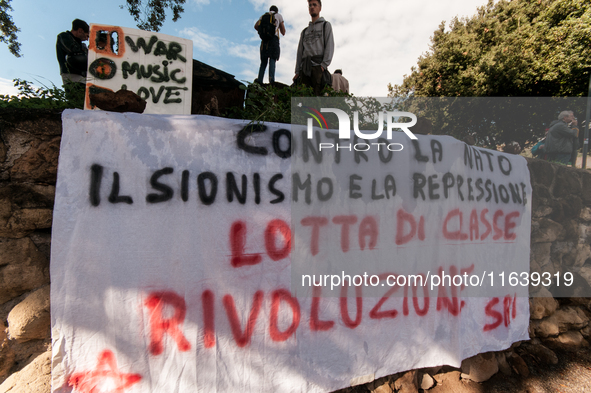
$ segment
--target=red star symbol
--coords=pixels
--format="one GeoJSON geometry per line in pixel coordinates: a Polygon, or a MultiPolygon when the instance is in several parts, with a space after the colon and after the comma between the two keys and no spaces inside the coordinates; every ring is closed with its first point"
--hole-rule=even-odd
{"type": "Polygon", "coordinates": [[[85,371],[72,374],[68,380],[68,384],[76,390],[82,393],[124,393],[125,390],[141,380],[142,376],[139,374],[123,373],[119,371],[114,353],[109,350],[104,350],[99,354],[96,368],[91,371],[85,371]]]}

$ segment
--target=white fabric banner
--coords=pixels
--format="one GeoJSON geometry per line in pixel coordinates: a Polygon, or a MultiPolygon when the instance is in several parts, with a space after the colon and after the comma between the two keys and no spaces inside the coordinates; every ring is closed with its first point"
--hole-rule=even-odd
{"type": "MultiPolygon", "coordinates": [[[[391,164],[391,182],[348,181],[364,162],[338,168],[346,174],[345,195],[372,194],[393,223],[371,216],[321,218],[312,210],[306,220],[292,220],[294,178],[287,143],[291,125],[266,123],[266,131],[252,132],[248,122],[203,116],[144,115],[70,110],[63,113],[63,128],[54,213],[51,264],[51,304],[53,351],[52,392],[318,392],[335,390],[405,370],[442,365],[459,366],[462,360],[478,353],[506,349],[515,341],[528,339],[529,306],[526,286],[509,279],[510,273],[529,272],[531,193],[528,168],[523,157],[470,147],[450,137],[420,136],[416,146],[401,132],[392,138],[405,146],[391,164]],[[296,298],[292,286],[304,279],[292,277],[291,258],[293,249],[336,261],[343,252],[362,253],[364,260],[420,255],[421,263],[403,263],[378,275],[380,296],[354,297],[377,282],[349,288],[350,298],[320,296],[329,291],[332,277],[325,286],[299,288],[296,298]],[[461,296],[484,282],[489,287],[485,297],[461,296]],[[309,236],[294,246],[290,238],[294,226],[309,236]],[[422,274],[423,284],[402,283],[403,274],[422,274]],[[460,280],[451,284],[436,283],[447,274],[460,280]]],[[[313,197],[327,198],[314,184],[313,197]]],[[[298,189],[300,206],[306,191],[298,189]]]]}

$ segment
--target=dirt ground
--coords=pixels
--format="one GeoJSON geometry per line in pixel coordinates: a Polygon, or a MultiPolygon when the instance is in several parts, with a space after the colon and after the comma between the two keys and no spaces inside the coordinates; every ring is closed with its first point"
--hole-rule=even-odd
{"type": "Polygon", "coordinates": [[[446,390],[436,390],[437,386],[427,392],[432,393],[498,393],[505,392],[528,393],[570,393],[591,392],[591,348],[587,347],[576,351],[554,350],[559,360],[558,364],[554,365],[541,363],[531,355],[523,354],[522,357],[528,365],[530,375],[524,378],[515,374],[508,376],[498,373],[489,380],[480,384],[459,382],[470,387],[463,391],[458,389],[446,390]]]}
{"type": "MultiPolygon", "coordinates": [[[[418,389],[422,393],[576,393],[591,392],[591,347],[587,346],[576,350],[552,349],[558,358],[558,363],[554,365],[542,362],[524,349],[517,348],[515,352],[519,354],[526,364],[530,374],[526,377],[513,371],[511,375],[505,375],[500,371],[486,382],[478,383],[460,378],[460,371],[444,370],[435,377],[437,384],[430,389],[425,391],[418,389]]],[[[380,385],[390,379],[389,387],[369,384],[343,389],[333,393],[387,393],[395,392],[399,393],[416,392],[416,388],[405,386],[400,390],[394,390],[393,378],[386,377],[380,382],[376,381],[380,385]]]]}

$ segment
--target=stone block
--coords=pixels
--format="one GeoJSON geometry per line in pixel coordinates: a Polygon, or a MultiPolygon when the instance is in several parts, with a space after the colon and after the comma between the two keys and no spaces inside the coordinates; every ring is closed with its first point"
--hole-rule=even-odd
{"type": "Polygon", "coordinates": [[[0,162],[4,162],[6,160],[8,148],[4,142],[0,140],[0,162]]]}
{"type": "Polygon", "coordinates": [[[39,287],[45,284],[49,283],[49,266],[47,258],[41,253],[29,238],[15,239],[0,238],[0,280],[0,305],[26,292],[39,287]]]}
{"type": "MultiPolygon", "coordinates": [[[[574,306],[577,311],[579,314],[584,316],[583,320],[587,321],[591,320],[591,317],[583,312],[582,313],[582,309],[587,310],[591,307],[591,298],[589,297],[570,297],[567,299],[569,306],[574,306]]],[[[591,286],[589,292],[590,294],[591,292],[591,286]]]]}
{"type": "Polygon", "coordinates": [[[584,221],[589,222],[591,221],[591,208],[589,207],[583,207],[583,209],[581,210],[579,218],[584,221]]]}
{"type": "Polygon", "coordinates": [[[564,207],[564,201],[561,199],[553,199],[548,203],[552,210],[552,212],[548,217],[548,218],[560,223],[563,223],[563,221],[567,220],[563,207],[564,207]]]}
{"type": "Polygon", "coordinates": [[[548,242],[544,243],[535,243],[531,245],[530,257],[535,261],[538,266],[542,267],[550,263],[550,256],[552,243],[548,242]]]}
{"type": "Polygon", "coordinates": [[[530,298],[530,318],[533,320],[538,320],[547,317],[551,316],[556,310],[558,306],[558,301],[552,297],[551,293],[545,288],[543,288],[537,293],[537,297],[530,298]]]}
{"type": "Polygon", "coordinates": [[[588,320],[586,315],[579,313],[576,308],[572,307],[565,307],[556,311],[550,318],[554,318],[559,326],[559,330],[561,333],[565,332],[569,330],[579,330],[588,325],[588,320]]]}
{"type": "Polygon", "coordinates": [[[12,206],[21,209],[46,208],[53,208],[55,196],[55,186],[53,185],[32,184],[24,183],[17,183],[2,188],[2,192],[0,194],[3,198],[7,197],[11,200],[12,206]]]}
{"type": "Polygon", "coordinates": [[[558,335],[560,332],[558,322],[550,317],[539,320],[534,320],[530,321],[529,329],[531,337],[541,337],[543,338],[558,335]]]}
{"type": "Polygon", "coordinates": [[[564,240],[571,242],[578,243],[579,239],[580,230],[579,229],[579,224],[576,220],[570,219],[566,219],[561,222],[565,231],[564,234],[564,240]]]}
{"type": "Polygon", "coordinates": [[[552,213],[548,217],[555,221],[560,222],[565,220],[569,220],[578,219],[580,215],[583,208],[583,205],[580,197],[575,195],[570,195],[566,197],[558,199],[552,199],[548,204],[552,210],[552,213]]]}
{"type": "Polygon", "coordinates": [[[578,228],[579,232],[578,231],[579,239],[579,244],[583,244],[588,242],[591,238],[591,225],[579,224],[578,228]]]}
{"type": "Polygon", "coordinates": [[[395,392],[391,386],[389,378],[381,378],[378,380],[373,382],[375,382],[374,384],[370,384],[370,388],[369,389],[371,393],[393,393],[395,392]]]}
{"type": "Polygon", "coordinates": [[[0,330],[0,380],[8,374],[15,363],[15,353],[9,345],[8,338],[4,329],[0,330]]]}
{"type": "Polygon", "coordinates": [[[50,185],[15,184],[11,184],[7,186],[0,187],[0,236],[4,237],[17,238],[23,237],[36,229],[43,229],[51,227],[52,212],[55,194],[55,187],[50,185]]]}
{"type": "Polygon", "coordinates": [[[539,184],[533,183],[532,186],[532,192],[536,197],[532,199],[532,207],[538,208],[544,206],[549,206],[551,202],[554,198],[548,187],[539,184]]]}
{"type": "Polygon", "coordinates": [[[8,377],[0,386],[0,393],[49,393],[51,389],[51,350],[37,356],[34,360],[21,370],[8,377]]]}
{"type": "Polygon", "coordinates": [[[418,370],[413,370],[405,373],[399,378],[394,381],[394,388],[397,393],[418,393],[418,370]]]}
{"type": "Polygon", "coordinates": [[[30,145],[30,149],[14,162],[14,164],[10,171],[12,180],[16,181],[37,182],[51,184],[55,184],[57,176],[57,167],[61,137],[55,137],[49,140],[36,140],[30,145]]]}
{"type": "Polygon", "coordinates": [[[435,387],[435,381],[433,377],[427,373],[424,373],[421,378],[420,388],[424,390],[426,390],[431,389],[434,385],[435,387]]]}
{"type": "Polygon", "coordinates": [[[499,370],[502,374],[506,376],[510,376],[512,374],[512,370],[511,367],[507,361],[506,356],[506,352],[497,352],[496,354],[497,362],[499,369],[499,370]]]}
{"type": "Polygon", "coordinates": [[[499,371],[497,360],[495,355],[492,351],[487,353],[482,353],[464,360],[461,365],[462,372],[461,377],[463,379],[469,379],[475,382],[483,382],[489,379],[499,371]]]}
{"type": "Polygon", "coordinates": [[[547,186],[545,187],[550,187],[554,178],[554,172],[555,168],[548,161],[540,160],[528,160],[528,167],[530,171],[532,182],[537,184],[547,186]]]}
{"type": "MultiPolygon", "coordinates": [[[[540,274],[544,271],[542,267],[539,265],[537,261],[533,259],[533,255],[530,254],[530,273],[537,272],[540,274]]],[[[531,292],[535,290],[535,288],[530,288],[530,295],[531,297],[531,292]]]]}
{"type": "Polygon", "coordinates": [[[0,236],[4,237],[21,238],[38,229],[46,229],[51,228],[52,222],[52,209],[46,208],[48,209],[24,209],[12,211],[10,217],[5,221],[0,219],[0,236]]]}
{"type": "Polygon", "coordinates": [[[591,284],[591,266],[590,266],[587,264],[586,264],[580,268],[579,273],[585,280],[587,283],[591,284]]]}
{"type": "Polygon", "coordinates": [[[507,357],[507,361],[515,373],[525,378],[527,378],[530,374],[529,368],[526,363],[518,354],[514,353],[510,353],[507,357]]]}
{"type": "Polygon", "coordinates": [[[537,219],[551,215],[553,212],[553,208],[547,205],[543,205],[539,205],[534,207],[532,207],[532,218],[537,219]]]}
{"type": "Polygon", "coordinates": [[[11,130],[4,128],[3,131],[3,140],[8,148],[6,154],[5,160],[0,163],[0,171],[7,173],[7,180],[10,181],[10,170],[14,164],[14,162],[29,150],[32,142],[37,138],[25,129],[21,129],[21,131],[11,130]]]}
{"type": "Polygon", "coordinates": [[[532,230],[531,243],[540,243],[553,242],[564,237],[565,233],[563,226],[556,222],[547,218],[539,219],[538,224],[536,229],[532,225],[532,230]]]}
{"type": "Polygon", "coordinates": [[[32,134],[37,136],[50,135],[61,135],[62,130],[61,121],[61,110],[45,110],[22,108],[16,109],[7,109],[3,110],[2,117],[4,129],[4,132],[14,133],[22,130],[28,134],[32,134]]]}
{"type": "MultiPolygon", "coordinates": [[[[549,264],[543,266],[539,272],[540,274],[544,273],[548,273],[552,277],[556,271],[557,271],[556,266],[560,267],[561,266],[561,262],[560,260],[556,261],[554,261],[551,259],[549,264]]],[[[541,276],[540,279],[542,280],[546,280],[541,282],[547,282],[547,281],[546,278],[541,276]]],[[[544,286],[542,285],[538,285],[538,288],[544,286]]]]}
{"type": "Polygon", "coordinates": [[[544,342],[553,347],[563,347],[572,348],[584,346],[588,346],[589,344],[584,338],[580,331],[569,331],[564,333],[563,333],[556,337],[550,337],[544,340],[544,342]]]}
{"type": "Polygon", "coordinates": [[[532,320],[530,323],[530,334],[534,337],[546,338],[547,337],[556,336],[561,333],[564,333],[570,330],[580,330],[589,324],[589,320],[586,314],[579,309],[572,307],[565,307],[558,310],[548,317],[541,320],[532,320]]]}
{"type": "Polygon", "coordinates": [[[552,190],[555,197],[560,198],[565,198],[571,195],[580,195],[582,190],[580,181],[578,173],[566,167],[559,167],[554,178],[554,185],[552,190]]]}
{"type": "Polygon", "coordinates": [[[550,349],[541,344],[533,344],[527,346],[527,351],[538,359],[545,364],[550,364],[554,365],[558,363],[558,358],[556,354],[550,349]]]}
{"type": "Polygon", "coordinates": [[[50,285],[37,290],[29,295],[21,302],[13,308],[9,314],[7,319],[9,327],[9,337],[19,342],[23,342],[35,339],[44,339],[50,337],[50,285]]]}
{"type": "MultiPolygon", "coordinates": [[[[448,391],[454,391],[454,387],[462,386],[460,381],[461,373],[460,371],[451,371],[437,374],[433,376],[433,377],[437,383],[437,386],[441,386],[448,391]]],[[[459,390],[461,389],[456,389],[459,390]]]]}
{"type": "Polygon", "coordinates": [[[565,259],[570,259],[565,257],[572,253],[578,243],[565,241],[556,241],[552,243],[551,252],[551,256],[554,262],[558,260],[562,262],[565,259]]]}
{"type": "Polygon", "coordinates": [[[562,252],[563,257],[562,258],[564,264],[570,268],[575,268],[574,271],[579,270],[591,256],[591,246],[588,244],[574,244],[568,243],[568,246],[562,252]]]}
{"type": "Polygon", "coordinates": [[[564,198],[563,204],[563,208],[565,216],[570,219],[578,219],[584,206],[580,197],[576,194],[570,194],[564,198]]]}
{"type": "Polygon", "coordinates": [[[586,327],[587,326],[591,325],[591,312],[590,308],[591,304],[591,299],[587,298],[585,304],[581,304],[577,305],[580,307],[576,307],[576,309],[579,315],[583,320],[587,321],[586,327]]]}

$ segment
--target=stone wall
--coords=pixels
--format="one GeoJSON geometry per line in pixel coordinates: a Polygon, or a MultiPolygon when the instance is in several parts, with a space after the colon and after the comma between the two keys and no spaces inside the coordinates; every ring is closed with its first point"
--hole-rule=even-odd
{"type": "Polygon", "coordinates": [[[49,262],[52,214],[61,131],[61,116],[60,112],[3,111],[0,115],[0,318],[3,324],[0,330],[0,392],[48,392],[50,388],[50,362],[51,356],[49,286],[49,262]]]}
{"type": "MultiPolygon", "coordinates": [[[[0,116],[0,318],[3,324],[0,330],[0,392],[50,392],[50,344],[49,261],[52,216],[61,130],[61,114],[57,112],[4,111],[0,116]]],[[[463,379],[482,383],[497,373],[527,377],[530,371],[522,356],[528,354],[545,363],[556,364],[559,358],[552,349],[564,347],[578,348],[589,345],[591,334],[591,311],[589,299],[579,296],[590,291],[591,275],[591,173],[538,160],[529,160],[533,191],[531,271],[563,272],[568,271],[575,273],[575,284],[568,293],[559,294],[567,297],[554,298],[549,290],[541,289],[535,298],[530,299],[531,311],[530,333],[532,340],[516,344],[504,352],[480,354],[463,362],[461,369],[446,367],[416,370],[389,376],[350,390],[387,393],[397,391],[416,392],[444,385],[451,387],[463,379]]]]}

